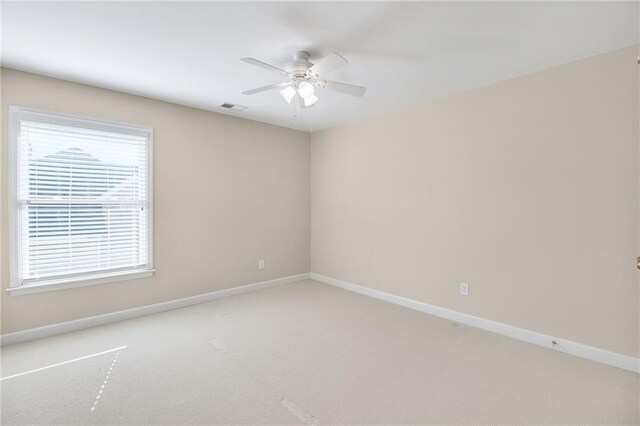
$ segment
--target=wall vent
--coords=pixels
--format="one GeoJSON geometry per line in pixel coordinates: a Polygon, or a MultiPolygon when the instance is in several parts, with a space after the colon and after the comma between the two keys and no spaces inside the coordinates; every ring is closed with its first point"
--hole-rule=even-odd
{"type": "Polygon", "coordinates": [[[234,104],[228,103],[226,102],[220,105],[222,106],[220,107],[236,111],[242,111],[248,108],[245,106],[234,104]]]}

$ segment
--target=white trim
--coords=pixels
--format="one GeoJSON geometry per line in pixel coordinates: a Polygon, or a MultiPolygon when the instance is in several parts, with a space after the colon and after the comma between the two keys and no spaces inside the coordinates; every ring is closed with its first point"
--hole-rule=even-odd
{"type": "Polygon", "coordinates": [[[20,257],[15,248],[19,246],[18,237],[18,230],[21,229],[18,198],[19,190],[18,172],[19,156],[19,149],[18,137],[19,129],[17,115],[19,108],[14,106],[9,106],[9,152],[8,159],[9,203],[8,207],[9,223],[9,264],[10,286],[13,287],[17,283],[22,283],[20,257]]]}
{"type": "Polygon", "coordinates": [[[6,334],[0,336],[0,346],[5,346],[53,336],[135,318],[207,302],[222,298],[248,293],[285,284],[301,281],[309,278],[309,273],[299,274],[241,286],[169,301],[85,318],[6,334]]]}
{"type": "Polygon", "coordinates": [[[8,290],[12,295],[19,295],[120,281],[151,276],[154,270],[153,257],[153,127],[112,121],[10,105],[9,110],[9,153],[8,157],[9,183],[9,254],[10,284],[8,290]],[[19,192],[20,186],[18,169],[20,157],[19,133],[20,129],[19,122],[22,118],[33,119],[42,122],[75,126],[81,126],[85,128],[115,132],[123,132],[145,137],[147,158],[145,211],[147,216],[147,261],[142,271],[111,271],[107,273],[91,272],[79,277],[69,276],[56,278],[37,280],[32,283],[24,283],[22,274],[20,238],[21,222],[19,192]]]}
{"type": "Polygon", "coordinates": [[[11,105],[9,107],[10,113],[15,112],[25,113],[31,116],[39,116],[38,120],[49,123],[56,124],[62,121],[77,123],[80,122],[85,126],[94,130],[115,131],[120,130],[134,133],[140,136],[145,136],[154,129],[151,126],[127,123],[86,116],[56,112],[34,108],[11,105]]]}
{"type": "Polygon", "coordinates": [[[311,273],[310,278],[314,280],[340,288],[422,312],[495,333],[579,357],[640,374],[640,359],[590,346],[560,338],[551,336],[463,313],[406,298],[356,284],[321,275],[316,273],[311,273]],[[557,342],[554,346],[553,341],[557,342]]]}
{"type": "Polygon", "coordinates": [[[67,289],[86,286],[97,285],[115,282],[151,277],[155,271],[154,269],[146,269],[142,270],[138,269],[136,270],[128,270],[101,274],[89,275],[84,274],[75,278],[68,278],[54,280],[40,281],[34,284],[28,284],[17,287],[10,287],[6,289],[11,295],[16,296],[67,289]]]}
{"type": "Polygon", "coordinates": [[[147,129],[148,134],[147,139],[147,180],[146,184],[147,192],[146,197],[147,219],[147,268],[150,270],[154,270],[154,259],[153,255],[154,251],[153,246],[153,218],[154,214],[153,191],[154,176],[153,173],[154,168],[153,161],[153,150],[154,132],[153,127],[148,126],[147,129]]]}

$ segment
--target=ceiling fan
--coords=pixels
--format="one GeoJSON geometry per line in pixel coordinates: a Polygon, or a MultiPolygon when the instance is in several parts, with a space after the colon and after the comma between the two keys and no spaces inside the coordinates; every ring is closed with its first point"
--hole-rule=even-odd
{"type": "Polygon", "coordinates": [[[287,103],[291,103],[297,95],[301,101],[303,107],[311,107],[319,100],[315,93],[315,88],[328,89],[349,95],[361,97],[366,91],[365,87],[327,80],[321,77],[348,64],[347,60],[338,54],[333,53],[325,57],[315,64],[309,62],[309,52],[299,51],[293,54],[293,60],[282,69],[268,64],[253,58],[241,58],[242,61],[279,74],[288,78],[288,81],[273,84],[242,92],[245,96],[280,88],[280,93],[287,103]]]}

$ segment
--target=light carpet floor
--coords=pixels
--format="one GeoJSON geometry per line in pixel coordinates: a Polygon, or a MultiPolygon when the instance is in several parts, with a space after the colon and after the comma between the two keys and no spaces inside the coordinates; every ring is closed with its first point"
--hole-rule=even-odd
{"type": "Polygon", "coordinates": [[[1,424],[466,424],[640,424],[640,384],[638,375],[451,322],[312,281],[305,281],[128,321],[8,347],[2,349],[2,378],[112,349],[106,353],[3,380],[1,384],[1,424]]]}

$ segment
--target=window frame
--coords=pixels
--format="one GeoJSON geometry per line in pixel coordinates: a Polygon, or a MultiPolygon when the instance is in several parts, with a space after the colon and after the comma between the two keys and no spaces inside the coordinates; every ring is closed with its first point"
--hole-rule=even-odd
{"type": "Polygon", "coordinates": [[[10,283],[7,289],[12,295],[19,295],[108,283],[152,276],[155,271],[153,260],[153,127],[105,120],[11,105],[9,109],[9,135],[8,168],[9,198],[9,261],[10,283]],[[22,278],[21,249],[20,245],[21,233],[21,207],[19,197],[20,184],[19,167],[20,155],[19,124],[24,118],[41,122],[136,135],[146,137],[146,153],[147,171],[146,180],[147,246],[147,264],[141,268],[105,271],[97,273],[85,273],[59,278],[46,278],[25,284],[22,278]]]}

